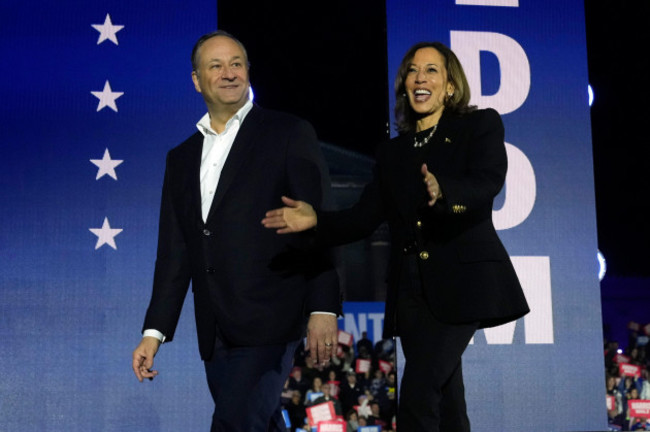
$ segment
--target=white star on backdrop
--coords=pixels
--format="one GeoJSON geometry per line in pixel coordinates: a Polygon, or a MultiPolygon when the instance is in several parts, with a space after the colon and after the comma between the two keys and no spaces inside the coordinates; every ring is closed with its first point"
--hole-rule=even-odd
{"type": "Polygon", "coordinates": [[[108,79],[102,91],[91,91],[92,94],[99,99],[97,110],[98,111],[108,106],[116,112],[118,111],[115,100],[120,97],[125,93],[123,92],[113,92],[111,88],[108,79]]]}
{"type": "Polygon", "coordinates": [[[106,40],[111,40],[114,44],[118,45],[118,41],[116,35],[117,32],[124,28],[124,25],[113,25],[109,14],[107,14],[105,20],[104,24],[90,24],[93,28],[100,32],[99,38],[97,44],[100,44],[106,40]]]}
{"type": "Polygon", "coordinates": [[[101,228],[90,228],[89,230],[98,237],[97,244],[96,242],[95,250],[99,249],[102,245],[107,244],[111,247],[116,250],[117,248],[114,237],[123,231],[123,229],[115,229],[111,228],[107,217],[105,217],[103,224],[101,228]]]}
{"type": "Polygon", "coordinates": [[[115,170],[115,168],[123,162],[123,160],[112,160],[109,151],[106,147],[106,149],[102,159],[91,159],[90,161],[99,168],[97,174],[96,181],[105,175],[108,175],[117,181],[117,176],[115,170]]]}

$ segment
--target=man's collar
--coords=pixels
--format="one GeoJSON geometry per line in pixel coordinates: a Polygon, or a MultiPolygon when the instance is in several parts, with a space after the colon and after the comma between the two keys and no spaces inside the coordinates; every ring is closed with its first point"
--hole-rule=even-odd
{"type": "MultiPolygon", "coordinates": [[[[227,130],[234,121],[239,121],[241,124],[250,110],[252,109],[253,105],[252,101],[249,99],[235,114],[232,118],[228,120],[225,130],[227,130]]],[[[205,136],[209,134],[218,135],[216,131],[211,127],[210,116],[207,112],[199,121],[196,125],[199,131],[205,136]]]]}

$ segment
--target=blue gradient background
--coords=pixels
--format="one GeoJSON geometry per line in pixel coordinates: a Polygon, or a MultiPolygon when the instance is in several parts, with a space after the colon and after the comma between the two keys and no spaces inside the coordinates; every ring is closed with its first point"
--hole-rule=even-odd
{"type": "Polygon", "coordinates": [[[0,12],[0,58],[4,58],[0,83],[0,165],[0,192],[3,203],[0,213],[0,358],[0,431],[168,431],[209,429],[212,405],[197,350],[191,302],[187,302],[179,327],[178,341],[165,347],[165,354],[156,359],[160,378],[140,385],[131,372],[130,355],[137,343],[150,292],[156,245],[158,210],[166,152],[195,131],[194,125],[206,108],[191,82],[190,49],[200,35],[217,27],[216,1],[106,2],[3,2],[0,12]],[[124,229],[116,238],[117,251],[105,245],[95,251],[96,237],[88,228],[100,228],[106,216],[112,227],[124,229]],[[105,176],[96,181],[97,167],[88,160],[101,159],[107,147],[113,159],[125,160],[116,169],[118,180],[105,176]],[[118,113],[106,107],[97,113],[98,99],[89,92],[102,90],[107,79],[114,91],[125,92],[117,101],[118,113]],[[118,46],[109,41],[97,44],[99,33],[90,24],[103,24],[108,12],[114,24],[126,26],[117,33],[118,46]]]}

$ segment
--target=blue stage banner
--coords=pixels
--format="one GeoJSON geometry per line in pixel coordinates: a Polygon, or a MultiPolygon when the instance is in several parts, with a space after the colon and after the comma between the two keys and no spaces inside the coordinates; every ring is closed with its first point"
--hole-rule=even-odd
{"type": "Polygon", "coordinates": [[[464,356],[464,369],[469,413],[474,431],[587,431],[605,429],[607,422],[604,394],[604,373],[592,158],[589,111],[584,10],[582,1],[470,0],[421,1],[405,0],[387,0],[387,19],[389,74],[391,107],[395,105],[392,84],[404,53],[416,42],[438,40],[451,47],[465,68],[472,93],[472,104],[494,108],[501,113],[505,126],[509,169],[505,187],[497,200],[493,214],[494,223],[512,258],[531,308],[531,313],[519,321],[477,333],[464,356]]]}
{"type": "Polygon", "coordinates": [[[379,342],[382,338],[385,305],[384,302],[343,302],[343,317],[339,317],[339,329],[351,334],[355,344],[362,337],[364,332],[367,333],[367,337],[373,344],[379,342]]]}
{"type": "Polygon", "coordinates": [[[0,83],[0,195],[3,201],[0,210],[0,431],[175,431],[208,430],[213,409],[197,347],[192,310],[184,311],[176,342],[162,348],[156,366],[161,375],[152,382],[138,383],[131,369],[131,353],[141,338],[140,331],[151,290],[156,247],[158,212],[166,152],[196,131],[194,124],[205,112],[205,104],[191,82],[190,53],[196,38],[218,26],[215,0],[141,2],[68,0],[51,2],[7,1],[0,6],[0,57],[3,61],[0,83]]]}

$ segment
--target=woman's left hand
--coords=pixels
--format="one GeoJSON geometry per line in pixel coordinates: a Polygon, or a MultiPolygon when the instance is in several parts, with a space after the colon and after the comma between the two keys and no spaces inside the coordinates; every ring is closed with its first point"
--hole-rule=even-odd
{"type": "Polygon", "coordinates": [[[424,178],[424,182],[426,186],[428,194],[431,199],[427,202],[429,206],[433,206],[438,199],[442,199],[442,194],[439,183],[433,174],[429,172],[426,164],[423,164],[421,168],[421,172],[424,178]]]}

